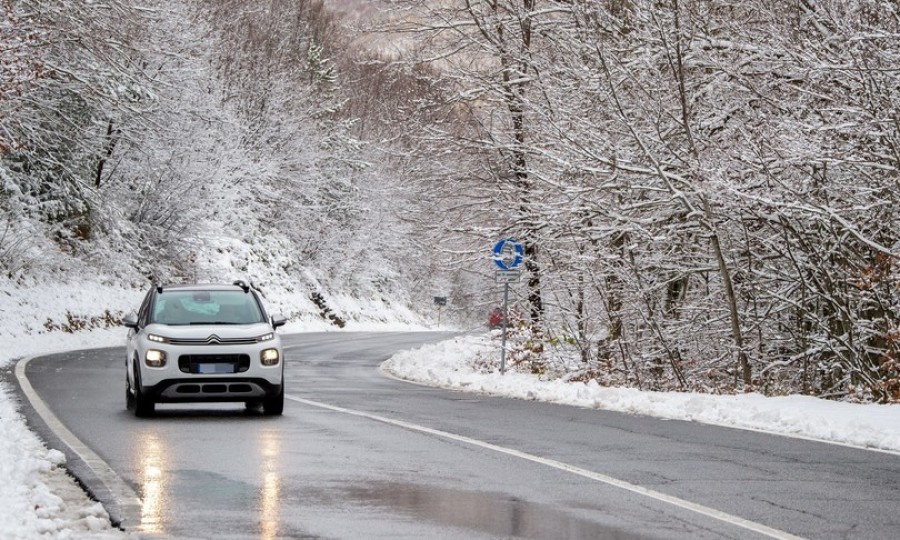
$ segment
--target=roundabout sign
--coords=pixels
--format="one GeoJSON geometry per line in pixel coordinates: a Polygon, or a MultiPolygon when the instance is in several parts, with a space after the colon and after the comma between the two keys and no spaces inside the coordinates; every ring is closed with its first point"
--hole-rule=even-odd
{"type": "Polygon", "coordinates": [[[504,283],[502,330],[501,359],[500,372],[505,374],[507,330],[509,307],[509,284],[520,282],[522,271],[517,268],[523,263],[525,253],[522,245],[514,240],[507,238],[496,243],[493,249],[493,261],[500,270],[496,271],[495,279],[497,283],[504,283]]]}
{"type": "Polygon", "coordinates": [[[496,265],[502,270],[513,270],[520,266],[524,259],[524,249],[522,245],[514,240],[510,239],[503,239],[496,243],[493,250],[493,259],[496,265]]]}

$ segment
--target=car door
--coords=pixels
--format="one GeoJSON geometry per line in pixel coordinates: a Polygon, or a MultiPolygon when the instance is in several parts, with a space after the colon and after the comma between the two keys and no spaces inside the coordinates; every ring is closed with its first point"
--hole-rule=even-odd
{"type": "Polygon", "coordinates": [[[143,329],[147,325],[153,290],[151,289],[145,296],[137,314],[137,328],[129,328],[126,340],[126,368],[129,381],[135,381],[133,370],[134,364],[132,361],[135,357],[135,352],[137,339],[143,329]]]}

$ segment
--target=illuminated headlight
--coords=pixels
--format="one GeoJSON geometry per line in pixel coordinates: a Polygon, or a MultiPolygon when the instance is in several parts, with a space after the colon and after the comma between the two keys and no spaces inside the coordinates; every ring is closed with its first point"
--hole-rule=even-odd
{"type": "Polygon", "coordinates": [[[166,362],[166,356],[165,352],[151,349],[146,351],[145,356],[145,363],[150,367],[161,367],[165,366],[166,362]]]}
{"type": "Polygon", "coordinates": [[[267,341],[274,339],[275,334],[270,332],[271,333],[268,333],[258,337],[257,340],[258,342],[267,341]]]}
{"type": "Polygon", "coordinates": [[[148,334],[147,337],[148,340],[153,342],[162,343],[166,343],[169,341],[168,338],[161,336],[153,334],[148,334]]]}
{"type": "Polygon", "coordinates": [[[262,365],[267,366],[273,366],[278,364],[280,359],[280,355],[278,349],[266,349],[261,352],[261,356],[260,356],[262,365]]]}

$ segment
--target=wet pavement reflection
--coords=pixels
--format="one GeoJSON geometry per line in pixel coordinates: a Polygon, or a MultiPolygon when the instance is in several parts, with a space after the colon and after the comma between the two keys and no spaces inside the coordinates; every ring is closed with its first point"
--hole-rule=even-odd
{"type": "MultiPolygon", "coordinates": [[[[307,486],[298,490],[296,477],[284,477],[285,471],[299,472],[284,461],[292,453],[284,438],[290,436],[280,424],[259,425],[260,417],[248,418],[257,429],[241,431],[242,437],[211,447],[205,443],[205,428],[211,427],[213,433],[221,433],[221,423],[242,422],[247,414],[239,410],[220,410],[163,409],[154,423],[135,433],[135,461],[141,507],[139,538],[197,538],[199,529],[223,537],[269,540],[280,538],[319,538],[322,531],[310,532],[307,527],[337,532],[337,537],[355,537],[367,519],[357,516],[347,520],[333,518],[355,507],[375,519],[390,522],[392,516],[412,520],[421,531],[439,531],[448,538],[483,537],[573,540],[592,539],[626,540],[651,538],[625,529],[602,506],[586,508],[580,505],[556,506],[523,500],[502,492],[454,489],[425,483],[368,480],[364,483],[322,490],[307,486]]],[[[389,538],[382,529],[368,531],[371,537],[389,538]]]]}
{"type": "Polygon", "coordinates": [[[140,477],[140,492],[142,498],[140,532],[157,535],[165,534],[163,517],[166,513],[166,499],[165,495],[168,489],[168,465],[165,460],[167,455],[164,439],[159,437],[153,432],[143,432],[139,438],[139,446],[142,450],[139,457],[140,461],[139,473],[140,477]]]}
{"type": "Polygon", "coordinates": [[[278,459],[281,451],[280,436],[276,430],[269,429],[262,432],[260,441],[261,457],[260,463],[262,480],[260,498],[260,516],[261,540],[271,540],[278,537],[279,529],[279,516],[281,479],[278,469],[278,459]]]}
{"type": "Polygon", "coordinates": [[[182,521],[185,513],[193,514],[201,524],[211,514],[227,514],[229,521],[237,519],[239,523],[224,525],[231,533],[264,540],[273,540],[284,535],[282,523],[282,495],[283,479],[280,471],[282,455],[282,434],[275,427],[259,430],[254,438],[236,442],[227,449],[254,465],[249,478],[240,479],[229,477],[227,460],[222,460],[217,452],[209,452],[208,457],[214,469],[223,466],[222,472],[185,467],[189,463],[169,446],[171,434],[164,429],[145,429],[135,435],[135,459],[139,497],[141,501],[140,521],[137,530],[141,538],[177,538],[188,534],[182,521]],[[248,523],[244,518],[256,525],[256,531],[245,529],[248,523]]]}
{"type": "Polygon", "coordinates": [[[560,510],[521,500],[499,493],[457,490],[417,484],[386,482],[348,488],[342,492],[347,498],[360,504],[379,507],[448,526],[460,527],[501,537],[534,538],[553,538],[559,540],[632,540],[649,538],[578,517],[560,510]]]}

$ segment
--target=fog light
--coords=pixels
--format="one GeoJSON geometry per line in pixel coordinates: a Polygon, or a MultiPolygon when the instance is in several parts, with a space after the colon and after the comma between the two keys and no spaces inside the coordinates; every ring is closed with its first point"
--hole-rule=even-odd
{"type": "Polygon", "coordinates": [[[266,349],[261,352],[261,361],[262,365],[267,366],[273,366],[278,364],[280,357],[278,349],[266,349]]]}
{"type": "Polygon", "coordinates": [[[146,351],[145,358],[145,362],[147,366],[152,367],[161,367],[165,366],[166,362],[166,356],[165,352],[151,349],[146,351]]]}

